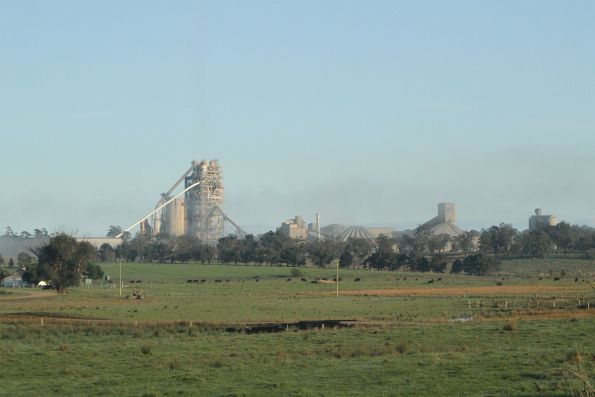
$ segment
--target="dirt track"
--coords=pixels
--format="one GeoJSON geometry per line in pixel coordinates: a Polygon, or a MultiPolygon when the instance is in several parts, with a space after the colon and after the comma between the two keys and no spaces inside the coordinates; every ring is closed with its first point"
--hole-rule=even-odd
{"type": "MultiPolygon", "coordinates": [[[[590,292],[590,290],[583,287],[567,286],[550,286],[528,285],[512,285],[510,286],[493,286],[471,287],[444,287],[434,288],[430,287],[422,288],[397,288],[366,290],[344,290],[339,293],[344,296],[445,296],[452,297],[461,296],[483,296],[506,295],[531,295],[549,293],[561,293],[572,294],[590,292]]],[[[334,293],[328,292],[323,295],[329,295],[334,293]]]]}

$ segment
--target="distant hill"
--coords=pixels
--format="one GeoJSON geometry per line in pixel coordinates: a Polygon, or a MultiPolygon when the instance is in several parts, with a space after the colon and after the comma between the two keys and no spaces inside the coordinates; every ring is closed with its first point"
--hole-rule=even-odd
{"type": "Polygon", "coordinates": [[[11,235],[0,236],[0,253],[4,259],[5,263],[11,258],[16,261],[18,254],[22,252],[30,253],[30,248],[36,248],[48,242],[49,240],[49,236],[45,236],[29,237],[29,238],[11,235]]]}

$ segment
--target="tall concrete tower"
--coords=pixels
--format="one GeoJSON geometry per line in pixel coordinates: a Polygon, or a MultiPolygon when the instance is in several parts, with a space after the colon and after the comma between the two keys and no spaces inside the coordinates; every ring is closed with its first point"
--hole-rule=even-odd
{"type": "Polygon", "coordinates": [[[438,217],[441,223],[449,223],[454,224],[456,221],[455,203],[438,203],[438,217]]]}
{"type": "Polygon", "coordinates": [[[193,161],[191,171],[185,179],[185,186],[188,187],[198,182],[201,182],[197,187],[187,192],[185,196],[186,224],[186,234],[195,236],[205,243],[210,244],[215,244],[223,235],[224,218],[222,212],[217,210],[217,207],[222,208],[224,199],[224,193],[221,170],[217,160],[212,160],[208,162],[203,160],[199,162],[193,161]]]}

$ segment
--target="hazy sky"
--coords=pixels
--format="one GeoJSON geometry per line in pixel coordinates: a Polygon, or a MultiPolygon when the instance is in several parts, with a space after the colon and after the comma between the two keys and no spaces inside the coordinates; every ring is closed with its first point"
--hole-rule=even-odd
{"type": "Polygon", "coordinates": [[[193,160],[218,158],[223,166],[227,214],[251,230],[269,228],[299,213],[309,222],[319,210],[323,224],[334,223],[412,227],[434,216],[438,201],[456,202],[459,226],[480,228],[504,221],[523,228],[536,206],[574,223],[595,225],[595,1],[580,1],[170,1],[0,1],[0,105],[1,167],[0,228],[10,224],[17,231],[43,226],[88,235],[104,235],[110,224],[130,225],[148,211],[193,160]]]}

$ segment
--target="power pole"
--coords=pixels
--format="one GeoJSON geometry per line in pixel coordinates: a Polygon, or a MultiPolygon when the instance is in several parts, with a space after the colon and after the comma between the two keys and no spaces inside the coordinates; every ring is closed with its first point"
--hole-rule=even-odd
{"type": "Polygon", "coordinates": [[[339,297],[339,261],[337,261],[336,274],[336,296],[339,297]]]}

